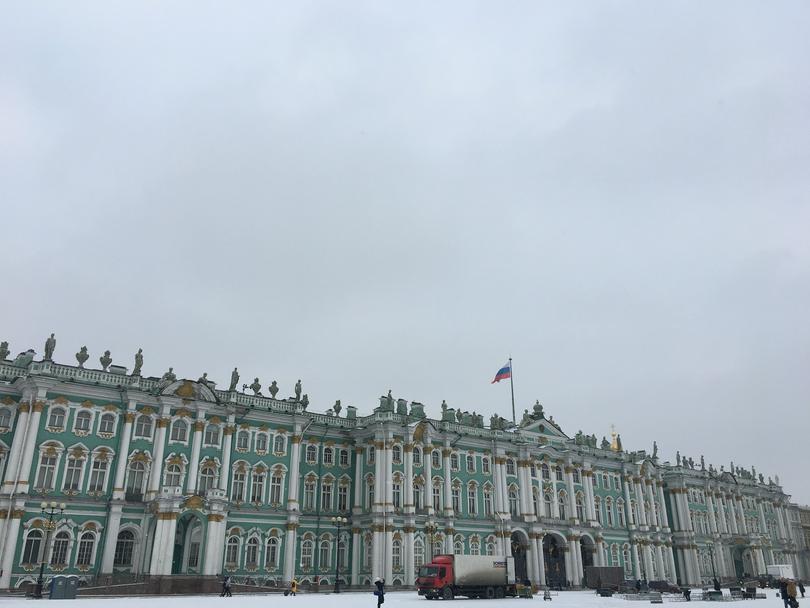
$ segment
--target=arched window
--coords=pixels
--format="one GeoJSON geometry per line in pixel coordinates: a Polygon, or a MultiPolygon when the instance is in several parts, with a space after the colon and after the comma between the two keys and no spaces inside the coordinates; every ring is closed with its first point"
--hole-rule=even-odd
{"type": "Polygon", "coordinates": [[[173,441],[184,442],[187,440],[188,424],[183,420],[176,420],[172,426],[170,438],[173,441]]]}
{"type": "Polygon", "coordinates": [[[638,518],[637,507],[635,500],[630,500],[630,524],[634,526],[638,518]]]}
{"type": "Polygon", "coordinates": [[[542,479],[546,480],[550,480],[550,470],[547,464],[543,463],[541,466],[541,471],[542,479]]]}
{"type": "Polygon", "coordinates": [[[79,411],[76,416],[74,426],[74,431],[79,432],[89,432],[90,430],[92,418],[92,414],[87,411],[79,411]]]}
{"type": "Polygon", "coordinates": [[[319,547],[319,566],[323,568],[328,568],[330,565],[331,559],[331,543],[326,540],[321,540],[319,547]]]}
{"type": "Polygon", "coordinates": [[[181,480],[182,470],[180,464],[169,464],[166,468],[165,480],[164,485],[168,487],[176,487],[181,485],[181,480]]]}
{"type": "Polygon", "coordinates": [[[556,481],[563,481],[563,474],[562,469],[559,465],[554,467],[555,477],[556,481]]]}
{"type": "Polygon", "coordinates": [[[484,510],[484,514],[488,517],[492,516],[493,512],[493,501],[492,490],[490,486],[485,486],[483,490],[484,510]]]}
{"type": "Polygon", "coordinates": [[[466,454],[466,466],[467,472],[474,473],[475,471],[475,457],[472,455],[468,454],[467,456],[466,454]]]}
{"type": "Polygon", "coordinates": [[[35,529],[29,532],[26,539],[23,551],[22,560],[22,564],[35,564],[39,562],[40,558],[39,558],[42,545],[42,532],[35,529]]]}
{"type": "Polygon", "coordinates": [[[606,506],[606,522],[608,527],[613,527],[614,523],[613,502],[611,497],[607,497],[605,502],[606,506]]]}
{"type": "Polygon", "coordinates": [[[264,491],[266,479],[266,471],[259,469],[254,469],[251,478],[251,502],[260,503],[264,501],[264,491]]]}
{"type": "Polygon", "coordinates": [[[490,541],[489,540],[486,544],[486,555],[489,556],[493,556],[495,553],[495,543],[490,541]]]}
{"type": "Polygon", "coordinates": [[[0,428],[6,428],[10,427],[11,415],[11,411],[7,408],[0,408],[0,428]]]}
{"type": "Polygon", "coordinates": [[[126,488],[126,492],[130,497],[132,499],[139,500],[143,492],[145,478],[146,476],[146,467],[144,463],[139,461],[131,461],[129,467],[126,488]]]}
{"type": "Polygon", "coordinates": [[[225,562],[229,569],[235,569],[239,560],[239,539],[235,535],[228,538],[226,545],[225,562]]]}
{"type": "Polygon", "coordinates": [[[533,507],[534,513],[536,517],[541,517],[543,514],[541,508],[541,502],[539,496],[539,490],[536,486],[532,491],[533,507]]]}
{"type": "Polygon", "coordinates": [[[332,511],[333,485],[333,481],[331,477],[327,477],[322,481],[321,488],[321,511],[332,511]]]}
{"type": "Polygon", "coordinates": [[[51,566],[60,565],[65,565],[67,562],[67,558],[70,541],[70,535],[65,531],[61,531],[55,535],[52,545],[50,564],[51,566]]]}
{"type": "Polygon", "coordinates": [[[509,489],[508,494],[509,509],[512,516],[515,519],[518,515],[518,492],[516,488],[513,487],[509,489]]]}
{"type": "Polygon", "coordinates": [[[40,457],[40,462],[37,477],[36,489],[50,490],[54,489],[55,474],[57,462],[57,456],[43,452],[40,457]]]}
{"type": "Polygon", "coordinates": [[[420,538],[416,538],[414,541],[414,570],[417,571],[425,562],[425,548],[423,540],[420,538]]]}
{"type": "Polygon", "coordinates": [[[393,464],[402,464],[402,447],[399,445],[394,445],[392,448],[392,460],[393,464]]]}
{"type": "Polygon", "coordinates": [[[392,542],[392,566],[395,571],[401,570],[402,566],[402,542],[397,539],[392,542]]]}
{"type": "Polygon", "coordinates": [[[488,475],[489,475],[491,471],[490,466],[490,459],[487,457],[482,457],[482,473],[488,475]]]}
{"type": "Polygon", "coordinates": [[[477,487],[474,483],[470,483],[467,489],[468,511],[468,515],[472,517],[477,516],[477,487]]]}
{"type": "Polygon", "coordinates": [[[266,548],[266,567],[272,569],[278,568],[279,564],[279,546],[280,542],[278,538],[274,537],[270,537],[267,541],[266,548]]]}
{"type": "Polygon", "coordinates": [[[626,527],[625,518],[625,504],[623,499],[619,498],[616,502],[617,518],[618,526],[622,528],[626,527]]]}
{"type": "Polygon", "coordinates": [[[219,426],[212,424],[208,424],[205,428],[204,443],[208,445],[218,445],[220,436],[220,430],[219,426]]]}
{"type": "Polygon", "coordinates": [[[258,567],[259,541],[257,538],[253,537],[247,541],[246,550],[245,567],[249,569],[254,569],[258,567]]]}
{"type": "Polygon", "coordinates": [[[67,459],[63,483],[63,490],[70,492],[79,492],[81,485],[81,481],[85,460],[83,455],[74,454],[70,454],[67,459]]]}
{"type": "Polygon", "coordinates": [[[207,465],[209,466],[203,466],[200,470],[198,489],[199,494],[204,495],[206,494],[208,490],[215,488],[216,480],[216,470],[213,466],[207,465]]]}
{"type": "Polygon", "coordinates": [[[622,548],[622,553],[623,565],[626,579],[632,577],[633,571],[633,566],[631,558],[631,554],[629,544],[625,543],[622,548]]]}
{"type": "Polygon", "coordinates": [[[366,536],[364,540],[363,553],[363,569],[367,571],[371,569],[371,565],[373,554],[372,538],[370,536],[366,536]]]}
{"type": "Polygon", "coordinates": [[[245,499],[246,471],[241,467],[237,467],[233,472],[231,491],[231,500],[239,502],[243,502],[245,499]]]}
{"type": "Polygon", "coordinates": [[[572,473],[573,481],[573,482],[578,484],[581,483],[580,470],[575,468],[572,473]]]}
{"type": "Polygon", "coordinates": [[[97,455],[93,461],[91,467],[90,479],[88,486],[88,492],[95,493],[103,493],[105,488],[108,468],[108,462],[105,456],[101,455],[97,455]]]}
{"type": "Polygon", "coordinates": [[[552,509],[552,496],[551,492],[544,492],[543,496],[544,506],[544,515],[547,517],[552,517],[553,512],[552,509]]]}
{"type": "Polygon", "coordinates": [[[560,491],[558,497],[558,503],[559,515],[560,519],[568,519],[566,508],[567,504],[567,495],[564,491],[560,491]]]}
{"type": "Polygon", "coordinates": [[[328,465],[334,465],[334,451],[332,447],[326,446],[323,451],[323,464],[328,465]]]}
{"type": "Polygon", "coordinates": [[[79,542],[76,561],[76,566],[87,566],[91,565],[94,546],[95,544],[95,535],[91,532],[84,532],[81,536],[79,542]]]}
{"type": "Polygon", "coordinates": [[[277,505],[281,503],[282,495],[282,475],[279,471],[274,471],[270,483],[270,503],[273,505],[277,505]]]}
{"type": "Polygon", "coordinates": [[[433,509],[437,512],[441,511],[442,505],[442,495],[441,480],[434,480],[432,490],[432,497],[433,509]]]}
{"type": "Polygon", "coordinates": [[[470,541],[470,555],[480,555],[480,543],[477,541],[470,541]]]}
{"type": "Polygon", "coordinates": [[[266,434],[261,432],[256,435],[256,452],[266,452],[268,445],[268,438],[266,434]]]}
{"type": "Polygon", "coordinates": [[[413,464],[416,466],[422,466],[422,450],[418,447],[414,447],[413,452],[413,464]]]}
{"type": "Polygon", "coordinates": [[[454,543],[453,548],[455,556],[456,555],[463,555],[463,552],[464,548],[463,543],[461,540],[456,540],[454,543]]]}
{"type": "Polygon", "coordinates": [[[114,566],[121,567],[131,566],[133,562],[133,556],[135,541],[135,537],[133,532],[129,530],[123,530],[118,533],[114,557],[114,566]]]}
{"type": "Polygon", "coordinates": [[[114,433],[115,423],[115,418],[114,414],[106,413],[101,416],[99,423],[99,433],[112,434],[114,433]]]}
{"type": "Polygon", "coordinates": [[[273,449],[276,454],[282,454],[285,452],[286,444],[284,435],[276,435],[274,438],[274,447],[273,449]]]}
{"type": "Polygon", "coordinates": [[[584,514],[584,506],[583,497],[582,493],[578,492],[575,496],[576,516],[580,521],[584,521],[585,517],[584,514]]]}
{"type": "Polygon", "coordinates": [[[306,511],[311,511],[315,510],[315,500],[316,484],[314,479],[306,479],[304,486],[304,500],[303,509],[306,511]]]}
{"type": "Polygon", "coordinates": [[[65,419],[65,410],[60,407],[54,407],[49,411],[48,425],[46,426],[57,429],[61,429],[64,427],[65,419]]]}
{"type": "Polygon", "coordinates": [[[402,499],[401,501],[402,489],[402,485],[399,479],[395,478],[392,484],[392,490],[393,504],[394,508],[398,511],[401,507],[402,499]]]}
{"type": "Polygon", "coordinates": [[[506,462],[506,474],[509,475],[516,475],[515,462],[513,459],[509,458],[506,462]]]}
{"type": "Polygon", "coordinates": [[[424,507],[423,500],[423,489],[421,483],[417,481],[413,481],[413,493],[414,505],[416,509],[420,509],[424,507]]]}
{"type": "Polygon", "coordinates": [[[601,498],[597,495],[594,499],[594,509],[596,517],[596,521],[601,525],[603,524],[602,510],[601,505],[601,498]]]}
{"type": "Polygon", "coordinates": [[[456,471],[460,470],[459,469],[459,457],[457,453],[452,453],[450,456],[450,462],[451,470],[456,471]]]}
{"type": "Polygon", "coordinates": [[[339,449],[339,465],[342,467],[348,467],[350,463],[349,456],[349,449],[339,449]]]}
{"type": "Polygon", "coordinates": [[[441,468],[441,453],[437,450],[433,450],[431,454],[431,467],[435,469],[441,468]]]}
{"type": "Polygon", "coordinates": [[[302,568],[311,568],[313,564],[313,541],[308,539],[302,542],[301,551],[301,564],[302,568]]]}
{"type": "Polygon", "coordinates": [[[619,545],[614,543],[611,547],[611,566],[616,567],[620,566],[619,557],[619,545]]]}
{"type": "Polygon", "coordinates": [[[236,450],[246,451],[249,449],[250,443],[250,436],[248,432],[244,430],[242,430],[237,433],[236,450]]]}
{"type": "Polygon", "coordinates": [[[134,435],[137,437],[150,437],[152,433],[152,420],[149,416],[141,414],[137,417],[135,426],[134,435]]]}
{"type": "Polygon", "coordinates": [[[306,448],[306,462],[309,464],[315,464],[317,461],[317,446],[310,444],[306,448]]]}

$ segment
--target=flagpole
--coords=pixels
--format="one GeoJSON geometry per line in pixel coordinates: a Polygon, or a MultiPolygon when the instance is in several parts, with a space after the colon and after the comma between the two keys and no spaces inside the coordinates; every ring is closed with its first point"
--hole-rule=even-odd
{"type": "Polygon", "coordinates": [[[512,414],[513,424],[516,424],[515,406],[514,391],[513,376],[512,359],[510,356],[509,360],[510,368],[510,386],[511,390],[512,410],[512,414]]]}

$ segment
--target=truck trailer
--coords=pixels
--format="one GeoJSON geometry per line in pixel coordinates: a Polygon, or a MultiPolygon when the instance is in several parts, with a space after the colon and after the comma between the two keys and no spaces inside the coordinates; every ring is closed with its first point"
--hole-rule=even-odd
{"type": "Polygon", "coordinates": [[[418,594],[430,600],[439,598],[449,600],[457,596],[491,599],[517,595],[515,576],[514,558],[510,556],[439,555],[433,558],[431,562],[420,567],[416,583],[418,594]]]}

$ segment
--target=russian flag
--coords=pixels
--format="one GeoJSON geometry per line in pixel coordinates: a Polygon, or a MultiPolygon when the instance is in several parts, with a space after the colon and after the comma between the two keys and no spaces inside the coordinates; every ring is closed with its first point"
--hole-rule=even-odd
{"type": "Polygon", "coordinates": [[[511,379],[511,361],[501,367],[498,371],[494,379],[491,383],[496,383],[506,379],[511,379]]]}

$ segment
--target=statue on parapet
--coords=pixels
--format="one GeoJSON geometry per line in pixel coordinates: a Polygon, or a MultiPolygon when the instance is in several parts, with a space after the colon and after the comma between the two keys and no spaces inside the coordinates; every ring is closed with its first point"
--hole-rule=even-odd
{"type": "Polygon", "coordinates": [[[490,429],[495,430],[500,430],[500,418],[497,414],[493,414],[490,419],[490,429]]]}
{"type": "Polygon", "coordinates": [[[103,371],[107,371],[107,369],[112,362],[111,354],[109,350],[106,350],[103,355],[99,360],[103,371]]]}
{"type": "Polygon", "coordinates": [[[542,404],[540,403],[538,399],[533,407],[533,415],[537,418],[535,419],[540,419],[544,418],[544,412],[542,404]]]}
{"type": "Polygon", "coordinates": [[[135,363],[132,374],[134,376],[140,376],[143,363],[143,359],[142,348],[139,348],[134,358],[135,359],[135,363]]]}
{"type": "Polygon", "coordinates": [[[341,401],[337,399],[332,409],[335,413],[336,416],[339,416],[339,414],[342,409],[341,401]]]}
{"type": "Polygon", "coordinates": [[[237,366],[232,372],[230,383],[228,391],[232,392],[236,390],[240,377],[237,366]]]}
{"type": "Polygon", "coordinates": [[[656,460],[658,456],[658,448],[657,441],[654,440],[653,445],[652,460],[656,460]]]}
{"type": "Polygon", "coordinates": [[[52,361],[53,354],[56,346],[55,334],[51,333],[49,338],[46,341],[44,349],[44,361],[52,361]]]}
{"type": "Polygon", "coordinates": [[[176,380],[176,376],[173,372],[173,367],[169,367],[168,372],[164,373],[161,379],[161,382],[166,383],[170,383],[175,381],[176,380]]]}
{"type": "Polygon", "coordinates": [[[620,434],[617,434],[616,438],[617,446],[617,451],[619,452],[623,451],[623,447],[622,445],[621,438],[620,434]]]}
{"type": "Polygon", "coordinates": [[[534,418],[529,414],[528,409],[524,409],[524,412],[521,421],[520,425],[521,427],[525,427],[529,425],[533,422],[534,418]]]}
{"type": "Polygon", "coordinates": [[[261,385],[257,376],[252,384],[251,384],[249,388],[253,391],[254,395],[255,396],[259,396],[261,395],[260,390],[261,392],[261,385]]]}
{"type": "Polygon", "coordinates": [[[304,410],[306,410],[309,404],[309,401],[308,394],[304,394],[301,399],[301,403],[304,410]]]}
{"type": "Polygon", "coordinates": [[[701,471],[705,471],[706,469],[705,463],[705,459],[703,455],[701,455],[700,458],[700,463],[701,471]]]}
{"type": "Polygon", "coordinates": [[[679,451],[676,451],[676,464],[679,468],[681,465],[681,456],[679,451]]]}
{"type": "Polygon", "coordinates": [[[607,437],[603,436],[600,447],[601,449],[606,450],[610,449],[610,442],[605,438],[607,437]]]}
{"type": "Polygon", "coordinates": [[[82,346],[79,352],[76,353],[75,358],[79,364],[79,368],[84,368],[84,364],[89,358],[88,350],[86,346],[82,346]]]}
{"type": "Polygon", "coordinates": [[[294,387],[294,389],[295,397],[296,401],[301,401],[302,391],[302,384],[300,379],[298,379],[294,387]]]}
{"type": "Polygon", "coordinates": [[[460,423],[462,422],[463,418],[463,413],[461,409],[460,409],[456,411],[456,421],[460,423]]]}
{"type": "Polygon", "coordinates": [[[8,355],[10,351],[8,341],[2,341],[0,344],[0,361],[6,360],[8,355]]]}
{"type": "Polygon", "coordinates": [[[268,389],[269,392],[271,396],[271,398],[275,399],[279,389],[277,385],[277,381],[275,380],[274,379],[268,389]]]}

